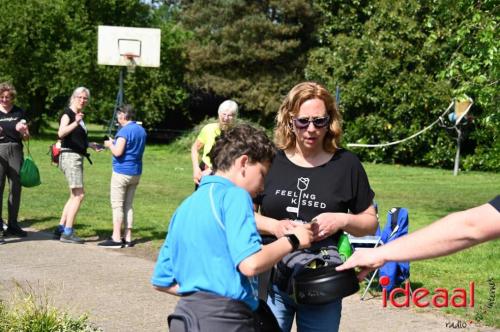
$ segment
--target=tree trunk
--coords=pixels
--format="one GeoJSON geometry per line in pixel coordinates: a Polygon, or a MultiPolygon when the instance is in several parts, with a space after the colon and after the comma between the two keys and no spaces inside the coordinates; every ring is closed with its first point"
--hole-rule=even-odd
{"type": "Polygon", "coordinates": [[[28,118],[29,120],[29,124],[30,134],[35,135],[41,132],[40,130],[44,124],[44,121],[42,115],[45,111],[45,106],[46,102],[47,92],[45,88],[38,88],[35,92],[35,94],[30,96],[30,107],[27,111],[28,118]]]}

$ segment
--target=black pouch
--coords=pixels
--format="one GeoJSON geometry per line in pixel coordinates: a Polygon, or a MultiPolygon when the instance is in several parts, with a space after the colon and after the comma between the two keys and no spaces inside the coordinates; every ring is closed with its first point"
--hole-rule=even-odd
{"type": "Polygon", "coordinates": [[[342,261],[338,253],[336,245],[328,245],[320,247],[300,250],[291,253],[286,256],[274,267],[272,280],[273,284],[277,286],[279,290],[288,294],[293,294],[293,286],[292,281],[294,276],[301,272],[305,267],[313,268],[332,265],[336,266],[342,263],[342,261]]]}
{"type": "Polygon", "coordinates": [[[314,304],[321,305],[356,293],[359,289],[359,284],[354,269],[345,270],[340,272],[336,271],[336,265],[328,265],[319,267],[314,269],[310,268],[306,268],[301,271],[292,278],[293,294],[293,298],[297,304],[314,304]]]}

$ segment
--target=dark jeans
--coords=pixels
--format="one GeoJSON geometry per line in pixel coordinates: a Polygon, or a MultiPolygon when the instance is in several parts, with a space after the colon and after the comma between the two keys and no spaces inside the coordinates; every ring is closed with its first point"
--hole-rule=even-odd
{"type": "MultiPolygon", "coordinates": [[[[10,190],[9,189],[8,206],[8,224],[10,227],[14,227],[18,226],[17,221],[21,197],[20,169],[24,158],[23,155],[23,148],[21,144],[17,143],[0,143],[0,203],[3,202],[3,193],[5,188],[5,179],[8,179],[10,190]]],[[[0,206],[0,219],[2,219],[2,211],[3,203],[0,206]]]]}

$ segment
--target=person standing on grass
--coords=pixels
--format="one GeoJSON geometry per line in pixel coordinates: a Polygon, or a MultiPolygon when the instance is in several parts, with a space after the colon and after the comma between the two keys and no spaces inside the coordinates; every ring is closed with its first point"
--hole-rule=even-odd
{"type": "MultiPolygon", "coordinates": [[[[168,319],[170,332],[191,331],[190,327],[199,326],[205,331],[256,331],[255,311],[263,304],[259,304],[257,274],[269,269],[284,256],[292,251],[309,246],[312,239],[310,225],[298,226],[280,239],[269,245],[263,245],[255,223],[252,198],[262,191],[264,177],[275,154],[275,147],[264,132],[248,125],[237,125],[218,138],[210,155],[215,174],[203,177],[197,190],[181,203],[171,219],[166,239],[160,251],[151,281],[155,289],[181,297],[174,312],[168,319]]],[[[270,319],[276,324],[271,314],[270,319]]]]}
{"type": "Polygon", "coordinates": [[[111,179],[110,196],[113,219],[113,232],[111,238],[98,244],[100,246],[106,248],[114,248],[131,247],[134,245],[132,241],[133,211],[133,201],[136,189],[139,183],[142,172],[142,160],[146,142],[146,132],[143,127],[132,120],[135,118],[135,111],[131,105],[124,105],[117,110],[117,121],[121,127],[117,133],[114,140],[109,139],[104,142],[104,146],[110,149],[113,156],[112,164],[113,170],[111,179]],[[124,227],[124,232],[122,236],[122,224],[124,227]]]}
{"type": "Polygon", "coordinates": [[[218,112],[218,122],[208,124],[203,127],[191,148],[191,156],[193,171],[193,180],[195,184],[195,188],[197,188],[203,175],[209,174],[213,171],[209,154],[215,142],[215,139],[224,131],[232,127],[236,119],[238,110],[238,106],[236,102],[232,100],[226,100],[219,105],[218,112]],[[199,162],[199,150],[203,147],[203,152],[201,162],[199,162]]]}
{"type": "Polygon", "coordinates": [[[1,83],[0,86],[0,244],[4,243],[3,236],[4,231],[3,226],[2,212],[3,202],[3,194],[5,186],[5,180],[8,179],[10,189],[8,200],[8,225],[5,234],[21,237],[26,237],[27,233],[18,224],[18,216],[21,198],[21,192],[20,171],[24,158],[22,140],[29,138],[29,131],[25,120],[25,111],[13,104],[16,94],[14,86],[8,83],[1,83]]]}
{"type": "Polygon", "coordinates": [[[84,115],[83,111],[89,102],[90,94],[89,90],[84,87],[78,87],[73,92],[69,102],[69,106],[65,108],[63,114],[60,119],[60,123],[58,131],[58,136],[61,141],[61,152],[59,162],[59,167],[64,174],[68,182],[70,190],[70,196],[63,209],[59,224],[53,235],[62,242],[67,243],[83,244],[84,240],[76,236],[73,228],[76,220],[76,216],[82,203],[84,196],[83,173],[83,160],[85,156],[90,161],[87,151],[88,146],[96,151],[101,151],[103,148],[94,142],[89,143],[87,129],[83,120],[84,115]]]}

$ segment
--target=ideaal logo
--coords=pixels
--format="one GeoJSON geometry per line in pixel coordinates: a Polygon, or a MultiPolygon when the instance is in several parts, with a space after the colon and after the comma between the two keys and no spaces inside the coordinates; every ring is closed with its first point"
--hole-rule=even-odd
{"type": "Polygon", "coordinates": [[[393,306],[398,308],[410,306],[410,300],[416,307],[427,307],[431,305],[438,308],[453,306],[457,308],[462,307],[474,307],[474,282],[469,282],[469,288],[454,288],[451,292],[445,288],[435,288],[433,292],[423,287],[410,291],[410,286],[408,280],[405,284],[404,288],[394,288],[388,295],[387,292],[386,287],[391,282],[388,276],[383,276],[379,279],[379,283],[383,288],[382,293],[383,307],[387,307],[388,301],[393,306]],[[399,296],[397,302],[396,297],[400,294],[404,296],[402,300],[399,296]],[[427,300],[429,295],[431,295],[431,299],[427,300]]]}

